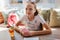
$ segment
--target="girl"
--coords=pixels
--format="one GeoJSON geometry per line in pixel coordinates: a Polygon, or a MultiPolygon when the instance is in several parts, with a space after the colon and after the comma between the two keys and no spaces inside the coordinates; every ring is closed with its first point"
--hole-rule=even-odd
{"type": "Polygon", "coordinates": [[[22,33],[23,36],[35,36],[35,35],[44,35],[44,34],[50,34],[51,33],[51,30],[42,17],[38,15],[38,11],[37,11],[35,3],[32,2],[28,3],[28,5],[26,6],[26,15],[16,24],[18,26],[19,24],[21,24],[22,21],[25,21],[26,24],[27,24],[28,29],[24,29],[22,31],[18,27],[15,27],[15,30],[19,31],[20,33],[22,33]],[[41,30],[42,29],[42,27],[45,28],[46,30],[41,30]],[[41,26],[38,25],[43,24],[41,26]],[[41,26],[43,26],[41,27],[41,26]]]}

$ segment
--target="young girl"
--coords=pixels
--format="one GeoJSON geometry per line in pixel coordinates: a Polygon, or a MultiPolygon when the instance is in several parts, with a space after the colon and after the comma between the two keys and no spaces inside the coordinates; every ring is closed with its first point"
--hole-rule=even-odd
{"type": "Polygon", "coordinates": [[[39,35],[50,34],[51,32],[51,30],[42,17],[38,15],[38,11],[37,11],[35,3],[31,2],[32,3],[28,3],[28,5],[26,7],[26,14],[17,24],[17,26],[20,24],[21,24],[22,20],[23,22],[24,20],[27,25],[28,29],[23,29],[22,31],[17,27],[16,28],[15,26],[15,30],[20,31],[18,32],[22,33],[23,36],[32,36],[39,35]],[[40,30],[43,26],[43,28],[47,29],[45,30],[40,30]],[[38,25],[42,24],[42,27],[40,26],[38,25]]]}

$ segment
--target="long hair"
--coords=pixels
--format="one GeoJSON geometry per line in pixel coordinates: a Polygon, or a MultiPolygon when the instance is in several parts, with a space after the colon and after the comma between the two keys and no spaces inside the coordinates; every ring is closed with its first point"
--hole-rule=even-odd
{"type": "Polygon", "coordinates": [[[34,14],[35,17],[36,15],[37,17],[38,13],[36,6],[34,2],[29,2],[35,6],[33,7],[37,10],[36,11],[34,14]]]}

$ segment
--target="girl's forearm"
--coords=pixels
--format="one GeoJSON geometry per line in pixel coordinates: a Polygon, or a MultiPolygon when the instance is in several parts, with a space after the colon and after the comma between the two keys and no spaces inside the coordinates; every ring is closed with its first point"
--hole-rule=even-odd
{"type": "MultiPolygon", "coordinates": [[[[27,33],[26,35],[24,31],[20,32],[23,34],[22,35],[26,36],[30,36],[41,35],[50,34],[51,32],[51,30],[47,29],[48,30],[36,31],[29,31],[28,35],[27,33]],[[22,32],[23,32],[24,33],[22,33],[22,32]]],[[[15,26],[15,30],[19,32],[21,31],[16,27],[15,26]]]]}
{"type": "Polygon", "coordinates": [[[20,32],[18,28],[19,27],[14,27],[14,30],[18,32],[19,33],[20,32]]]}
{"type": "Polygon", "coordinates": [[[31,36],[38,35],[43,35],[50,34],[52,32],[49,30],[43,30],[41,31],[32,31],[30,32],[31,36]]]}

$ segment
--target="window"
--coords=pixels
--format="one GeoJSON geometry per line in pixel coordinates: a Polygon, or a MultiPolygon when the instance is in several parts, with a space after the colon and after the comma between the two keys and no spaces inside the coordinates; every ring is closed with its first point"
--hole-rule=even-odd
{"type": "Polygon", "coordinates": [[[11,3],[14,4],[18,3],[22,3],[23,0],[11,0],[11,3]]]}
{"type": "Polygon", "coordinates": [[[55,3],[55,0],[48,0],[48,3],[55,3]]]}
{"type": "Polygon", "coordinates": [[[18,3],[22,3],[22,0],[18,0],[18,3]]]}

